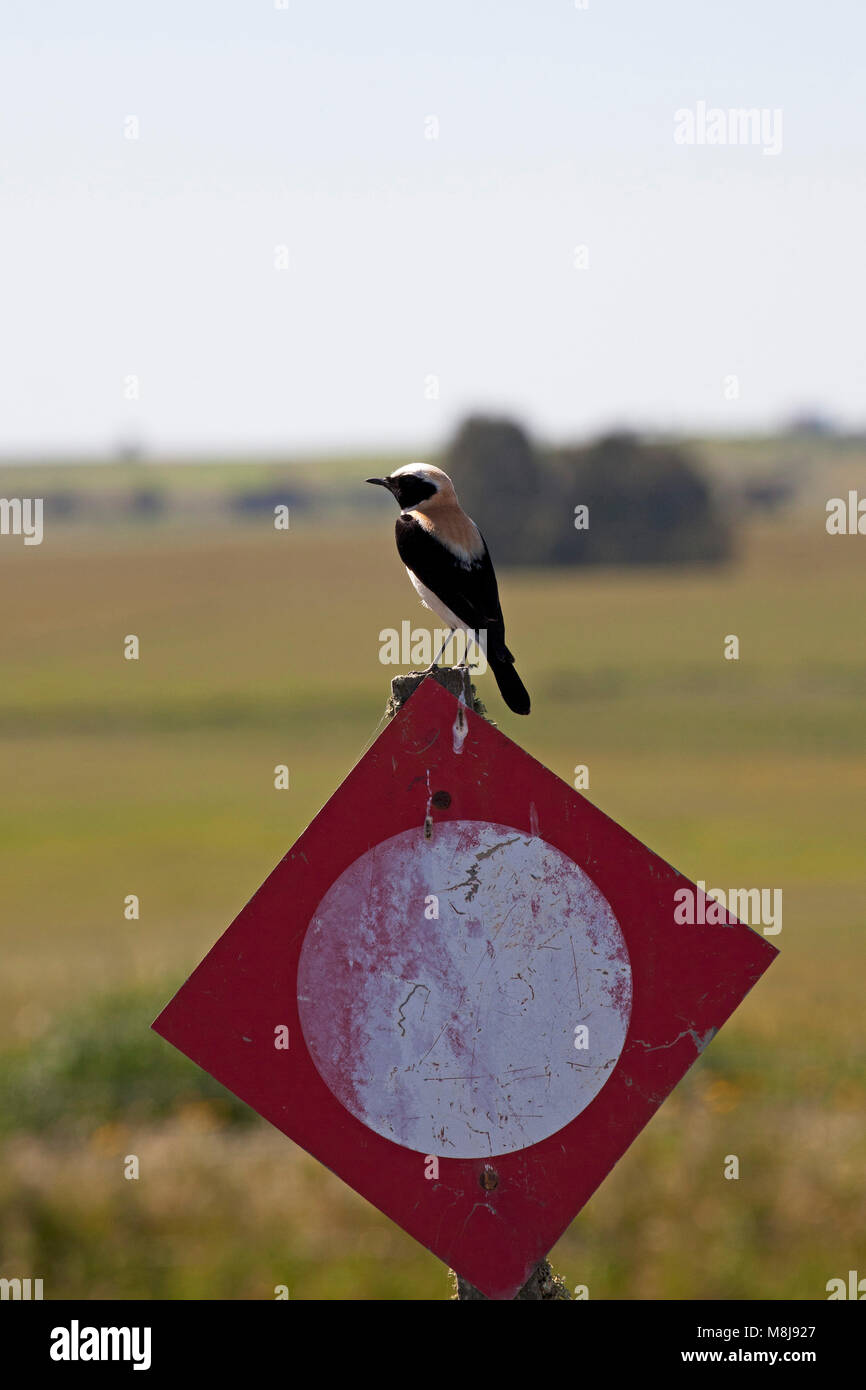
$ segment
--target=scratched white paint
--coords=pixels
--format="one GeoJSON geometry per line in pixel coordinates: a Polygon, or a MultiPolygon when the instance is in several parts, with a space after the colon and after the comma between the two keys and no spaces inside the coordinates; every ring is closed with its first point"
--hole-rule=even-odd
{"type": "Polygon", "coordinates": [[[610,906],[589,877],[565,855],[541,839],[505,826],[477,821],[436,822],[429,841],[420,827],[392,837],[356,860],[328,890],[308,928],[298,966],[298,1001],[303,1034],[316,1067],[336,1098],[370,1129],[422,1154],[478,1159],[521,1149],[557,1132],[584,1110],[609,1078],[624,1044],[631,1010],[631,974],[624,939],[610,906]],[[575,1028],[582,1023],[588,1027],[589,1048],[575,1049],[575,1028]],[[425,918],[425,900],[438,896],[439,920],[425,918]]]}
{"type": "Polygon", "coordinates": [[[452,730],[452,745],[454,754],[462,754],[463,749],[463,745],[468,734],[468,723],[465,712],[464,701],[461,699],[452,730]]]}

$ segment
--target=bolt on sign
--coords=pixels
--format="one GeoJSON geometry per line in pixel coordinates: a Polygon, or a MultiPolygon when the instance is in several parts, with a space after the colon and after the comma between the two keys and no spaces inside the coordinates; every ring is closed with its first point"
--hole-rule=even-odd
{"type": "Polygon", "coordinates": [[[155,1030],[364,1196],[490,1298],[511,1299],[778,952],[764,938],[726,912],[723,925],[677,921],[683,888],[699,889],[429,677],[403,707],[154,1023],[155,1030]]]}

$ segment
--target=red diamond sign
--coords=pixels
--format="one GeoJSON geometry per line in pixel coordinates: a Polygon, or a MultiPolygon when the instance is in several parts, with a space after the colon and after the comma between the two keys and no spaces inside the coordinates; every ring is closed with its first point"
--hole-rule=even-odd
{"type": "Polygon", "coordinates": [[[728,913],[682,912],[683,893],[703,906],[700,890],[440,686],[427,678],[388,726],[152,1026],[156,1030],[491,1298],[511,1299],[775,956],[775,947],[728,913]]]}

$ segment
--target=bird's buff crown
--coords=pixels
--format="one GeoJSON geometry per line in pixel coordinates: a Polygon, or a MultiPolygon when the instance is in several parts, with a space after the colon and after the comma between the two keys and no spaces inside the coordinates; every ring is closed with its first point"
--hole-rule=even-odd
{"type": "Polygon", "coordinates": [[[457,505],[457,496],[450,477],[440,468],[420,462],[414,462],[395,470],[385,478],[368,478],[367,482],[383,486],[392,492],[402,510],[414,510],[425,512],[428,508],[435,509],[457,505]]]}

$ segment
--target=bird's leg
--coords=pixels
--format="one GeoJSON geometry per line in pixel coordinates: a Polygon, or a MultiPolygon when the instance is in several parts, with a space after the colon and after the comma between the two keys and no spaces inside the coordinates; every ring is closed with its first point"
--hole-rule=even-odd
{"type": "Polygon", "coordinates": [[[452,640],[454,635],[454,630],[451,629],[439,651],[428,669],[432,671],[437,668],[439,660],[452,640]]]}
{"type": "MultiPolygon", "coordinates": [[[[473,666],[469,660],[469,634],[467,634],[467,639],[464,660],[458,665],[464,667],[468,670],[476,670],[480,662],[476,661],[473,666]]],[[[480,632],[477,630],[471,633],[471,636],[475,643],[476,647],[480,652],[480,632]]]]}

